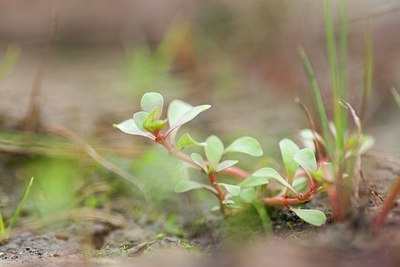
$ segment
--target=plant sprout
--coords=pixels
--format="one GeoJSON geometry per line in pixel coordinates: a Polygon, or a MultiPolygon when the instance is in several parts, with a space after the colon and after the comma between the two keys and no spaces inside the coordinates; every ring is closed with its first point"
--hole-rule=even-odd
{"type": "Polygon", "coordinates": [[[217,197],[219,204],[219,208],[225,216],[235,214],[234,210],[248,204],[252,205],[257,211],[266,229],[270,228],[270,220],[263,205],[274,206],[278,205],[286,207],[308,223],[319,226],[326,222],[325,214],[317,210],[298,209],[292,206],[309,201],[319,192],[323,190],[324,174],[317,162],[313,151],[307,148],[301,149],[289,139],[284,139],[279,143],[287,177],[283,177],[275,170],[269,167],[260,168],[251,174],[236,166],[240,161],[230,158],[238,152],[253,157],[259,157],[263,155],[262,147],[256,139],[248,136],[240,137],[227,146],[216,135],[211,135],[203,142],[195,141],[187,132],[177,138],[180,127],[194,119],[202,112],[210,108],[210,105],[202,105],[194,107],[180,100],[173,100],[170,104],[167,111],[167,118],[163,118],[162,114],[164,103],[163,98],[160,94],[152,92],[144,94],[140,102],[141,110],[135,113],[132,118],[113,126],[128,134],[143,136],[165,147],[171,155],[178,158],[204,173],[207,177],[208,183],[204,183],[186,179],[179,182],[176,186],[176,192],[180,193],[198,189],[206,189],[217,197]],[[220,174],[226,174],[237,178],[242,181],[235,184],[220,182],[220,174]],[[192,146],[202,147],[204,151],[203,155],[197,153],[185,154],[182,150],[192,146]],[[273,180],[282,188],[278,192],[268,186],[273,180]],[[295,188],[307,188],[306,192],[302,193],[295,188]]]}

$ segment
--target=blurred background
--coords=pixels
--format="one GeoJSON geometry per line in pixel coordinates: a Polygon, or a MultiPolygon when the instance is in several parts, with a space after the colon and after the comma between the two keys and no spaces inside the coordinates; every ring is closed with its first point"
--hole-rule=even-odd
{"type": "MultiPolygon", "coordinates": [[[[161,92],[167,101],[178,98],[193,104],[211,104],[212,108],[188,125],[195,140],[203,140],[211,134],[220,135],[226,143],[242,135],[249,135],[259,139],[267,155],[260,161],[278,160],[278,141],[283,137],[296,138],[298,130],[308,127],[306,117],[294,100],[297,96],[313,112],[314,108],[310,87],[296,50],[299,45],[305,49],[313,66],[329,111],[331,104],[329,71],[326,53],[323,2],[310,0],[260,0],[244,1],[146,0],[80,0],[58,1],[0,0],[0,114],[2,162],[1,173],[2,194],[14,187],[20,193],[10,196],[3,194],[1,202],[7,205],[19,198],[24,188],[14,184],[27,184],[27,177],[36,176],[35,192],[29,209],[39,215],[79,207],[107,207],[109,200],[125,195],[130,197],[122,201],[122,209],[140,217],[140,206],[134,199],[144,199],[136,187],[89,157],[86,145],[90,144],[106,159],[141,181],[156,203],[175,202],[171,196],[177,177],[177,163],[145,140],[123,134],[112,127],[113,123],[121,122],[137,111],[142,94],[149,91],[161,92]],[[46,131],[47,127],[53,127],[53,136],[46,131]]],[[[367,114],[365,133],[373,135],[376,141],[375,149],[395,157],[400,157],[400,112],[389,89],[400,85],[400,2],[395,0],[347,0],[349,23],[349,63],[348,67],[350,102],[357,111],[360,107],[363,84],[366,27],[370,26],[373,43],[373,91],[367,114]]],[[[199,204],[200,209],[207,209],[209,204],[199,204]]],[[[187,209],[195,213],[199,210],[187,209]]]]}

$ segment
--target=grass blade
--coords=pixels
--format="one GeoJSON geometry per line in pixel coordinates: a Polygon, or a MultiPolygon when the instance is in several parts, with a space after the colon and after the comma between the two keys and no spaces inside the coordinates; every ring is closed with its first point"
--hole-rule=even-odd
{"type": "MultiPolygon", "coordinates": [[[[339,0],[340,26],[340,44],[339,63],[340,77],[339,75],[340,85],[339,89],[340,91],[340,100],[347,102],[348,97],[347,84],[347,71],[348,49],[348,27],[347,8],[345,0],[339,0]]],[[[347,112],[342,109],[342,126],[345,132],[347,128],[347,112]]]]}
{"type": "Polygon", "coordinates": [[[366,25],[365,36],[365,51],[364,80],[364,84],[362,102],[361,106],[360,117],[363,124],[365,119],[368,104],[372,88],[373,65],[373,61],[372,52],[373,48],[372,43],[372,36],[371,27],[369,22],[368,21],[366,25]]]}
{"type": "Polygon", "coordinates": [[[331,6],[331,0],[325,0],[325,19],[326,35],[328,58],[330,71],[332,83],[333,99],[334,113],[334,120],[337,133],[336,142],[336,146],[338,151],[342,151],[344,146],[344,140],[343,117],[343,108],[339,105],[339,101],[342,95],[339,85],[338,65],[337,58],[336,43],[335,36],[335,32],[332,15],[331,6]]]}
{"type": "Polygon", "coordinates": [[[316,103],[317,109],[321,123],[323,134],[328,150],[330,156],[332,159],[333,151],[333,146],[329,128],[329,124],[326,112],[319,87],[314,74],[313,70],[306,54],[303,48],[298,47],[298,52],[304,66],[305,71],[311,85],[312,92],[316,103]]]}
{"type": "Polygon", "coordinates": [[[17,61],[20,53],[20,46],[16,44],[10,44],[8,47],[3,59],[0,63],[0,80],[2,80],[7,74],[11,72],[17,61]]]}
{"type": "Polygon", "coordinates": [[[25,203],[28,198],[33,182],[34,178],[32,177],[28,185],[24,195],[15,212],[10,222],[7,227],[7,232],[11,231],[12,228],[16,222],[25,203]]]}
{"type": "Polygon", "coordinates": [[[5,235],[5,229],[4,222],[1,212],[0,215],[0,239],[2,239],[5,235]]]}

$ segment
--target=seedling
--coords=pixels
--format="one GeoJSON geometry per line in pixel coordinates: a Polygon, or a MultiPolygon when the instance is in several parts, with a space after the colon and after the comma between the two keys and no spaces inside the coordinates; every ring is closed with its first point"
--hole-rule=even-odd
{"type": "Polygon", "coordinates": [[[1,213],[0,211],[0,240],[4,240],[9,238],[10,233],[18,218],[26,201],[27,201],[33,182],[34,178],[32,177],[27,187],[23,197],[18,206],[14,214],[6,227],[1,213]]]}
{"type": "Polygon", "coordinates": [[[235,210],[247,204],[253,205],[257,211],[266,229],[270,227],[270,221],[263,204],[273,206],[278,205],[285,206],[307,222],[318,226],[325,223],[326,217],[322,212],[315,210],[305,210],[292,207],[308,201],[323,189],[324,180],[333,179],[326,176],[323,170],[330,168],[328,163],[318,166],[314,153],[309,149],[301,149],[294,143],[287,139],[282,140],[280,144],[283,160],[288,177],[283,178],[276,170],[266,167],[257,170],[251,174],[244,170],[235,166],[239,161],[231,158],[233,153],[240,153],[255,157],[259,157],[263,155],[262,147],[256,139],[248,136],[240,137],[227,146],[215,135],[208,137],[205,142],[197,142],[187,133],[177,138],[178,131],[181,126],[192,120],[202,112],[210,108],[209,104],[194,107],[189,104],[179,100],[173,100],[168,107],[167,118],[163,119],[162,114],[164,102],[163,97],[157,93],[145,93],[141,100],[141,111],[134,114],[133,118],[113,126],[128,134],[143,136],[165,147],[169,153],[201,171],[207,176],[208,184],[187,179],[183,180],[176,185],[176,192],[180,193],[198,189],[206,189],[217,197],[220,204],[218,208],[227,216],[235,214],[235,210]],[[220,174],[228,174],[243,181],[236,184],[231,184],[220,182],[220,174]],[[184,148],[192,146],[204,147],[204,154],[193,153],[189,155],[183,152],[184,148]],[[279,185],[278,189],[268,186],[273,180],[279,185]],[[304,193],[300,192],[299,188],[308,188],[304,193]]]}
{"type": "MultiPolygon", "coordinates": [[[[340,19],[339,28],[339,34],[340,38],[338,47],[335,38],[335,29],[333,21],[330,0],[325,0],[325,16],[327,51],[329,61],[331,81],[332,81],[331,89],[333,93],[333,122],[331,123],[328,118],[323,101],[320,88],[315,78],[314,73],[305,51],[299,47],[299,54],[310,82],[319,117],[319,121],[322,129],[321,137],[313,127],[314,124],[309,116],[311,129],[301,132],[307,143],[315,144],[316,153],[318,156],[318,164],[321,165],[326,161],[332,162],[332,167],[334,175],[334,179],[328,184],[328,192],[334,212],[335,220],[340,221],[344,220],[347,216],[348,212],[350,206],[358,207],[358,192],[360,180],[361,155],[371,148],[374,142],[372,137],[362,135],[362,122],[358,117],[352,106],[348,103],[347,80],[347,16],[345,4],[343,0],[339,1],[340,19]],[[349,115],[353,118],[356,130],[352,130],[348,124],[348,119],[349,115]]],[[[371,35],[368,27],[366,42],[366,52],[365,69],[362,110],[360,112],[363,119],[372,85],[372,48],[371,35]]]]}

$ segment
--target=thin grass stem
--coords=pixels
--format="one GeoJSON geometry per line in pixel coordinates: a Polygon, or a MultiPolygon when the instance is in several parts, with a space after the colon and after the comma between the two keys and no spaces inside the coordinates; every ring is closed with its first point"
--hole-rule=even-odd
{"type": "MultiPolygon", "coordinates": [[[[347,102],[348,97],[347,80],[347,72],[348,50],[348,19],[346,1],[344,0],[339,0],[340,24],[340,49],[339,58],[340,80],[340,100],[347,102]]],[[[345,132],[347,128],[347,118],[348,113],[342,109],[342,126],[345,132]]]]}
{"type": "Polygon", "coordinates": [[[372,33],[371,28],[369,20],[366,24],[365,29],[365,48],[364,71],[364,81],[363,94],[361,106],[360,116],[362,123],[364,123],[369,100],[370,98],[372,87],[373,65],[373,60],[372,53],[373,49],[372,42],[372,33]]]}
{"type": "Polygon", "coordinates": [[[4,237],[5,237],[5,229],[4,222],[1,212],[0,215],[0,239],[4,237]]]}
{"type": "Polygon", "coordinates": [[[10,232],[12,228],[16,222],[28,197],[30,193],[34,178],[32,177],[28,185],[24,195],[16,210],[7,227],[6,232],[10,232]]]}
{"type": "Polygon", "coordinates": [[[323,134],[327,147],[329,156],[332,160],[333,157],[333,142],[330,133],[329,127],[329,123],[324,105],[322,98],[320,89],[315,77],[313,70],[306,54],[302,47],[298,47],[298,51],[299,55],[304,67],[307,76],[311,85],[312,92],[316,103],[317,109],[321,123],[323,134]]]}
{"type": "Polygon", "coordinates": [[[342,95],[339,85],[338,65],[337,56],[335,35],[335,31],[333,21],[331,7],[331,0],[325,0],[325,21],[326,33],[327,49],[329,65],[332,84],[333,97],[334,117],[334,121],[336,129],[336,142],[337,152],[342,151],[344,146],[344,134],[343,123],[342,108],[339,104],[339,101],[342,95]]]}

